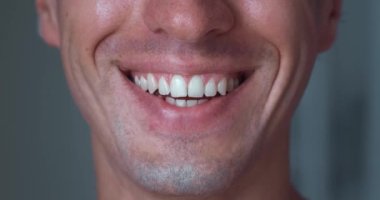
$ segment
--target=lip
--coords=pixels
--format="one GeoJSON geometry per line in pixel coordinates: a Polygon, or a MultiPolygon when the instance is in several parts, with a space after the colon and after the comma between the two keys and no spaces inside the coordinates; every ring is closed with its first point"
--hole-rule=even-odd
{"type": "MultiPolygon", "coordinates": [[[[233,120],[234,116],[238,116],[239,105],[242,101],[246,90],[246,86],[249,81],[250,76],[237,88],[229,94],[225,96],[216,97],[211,100],[197,106],[181,108],[168,103],[163,99],[143,91],[139,87],[129,80],[126,74],[126,68],[119,67],[119,70],[123,77],[123,81],[124,89],[135,96],[136,101],[133,101],[138,110],[144,113],[149,124],[149,129],[158,134],[173,137],[206,137],[208,133],[212,133],[214,129],[222,130],[229,127],[228,125],[233,124],[233,120]]],[[[206,70],[201,71],[197,70],[197,73],[206,73],[210,70],[204,71],[206,70]]],[[[188,71],[184,72],[182,70],[183,74],[188,74],[193,73],[188,71]]],[[[145,71],[147,70],[146,66],[141,68],[145,71]]],[[[159,71],[161,72],[169,69],[163,68],[164,69],[159,71]]],[[[180,73],[181,70],[177,70],[176,73],[180,73]]],[[[128,70],[133,70],[133,68],[129,68],[128,70]]],[[[150,73],[159,73],[154,71],[150,73]]],[[[227,73],[225,69],[223,72],[227,73]]]]}
{"type": "Polygon", "coordinates": [[[253,71],[261,65],[261,63],[253,63],[253,61],[247,58],[243,59],[234,59],[230,57],[205,58],[197,56],[189,57],[182,56],[182,57],[167,55],[152,55],[150,58],[148,55],[144,55],[140,59],[138,54],[131,59],[123,59],[125,60],[116,59],[112,60],[111,64],[118,67],[123,72],[133,71],[146,72],[159,73],[188,75],[201,74],[217,73],[224,74],[229,74],[253,71]],[[139,60],[146,60],[143,62],[139,62],[139,60]],[[146,61],[148,57],[149,61],[146,61]]]}

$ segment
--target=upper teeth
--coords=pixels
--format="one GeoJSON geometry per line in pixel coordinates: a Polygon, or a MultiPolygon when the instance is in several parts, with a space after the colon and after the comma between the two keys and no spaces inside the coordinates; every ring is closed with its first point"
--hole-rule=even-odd
{"type": "MultiPolygon", "coordinates": [[[[169,95],[173,98],[189,97],[193,98],[214,97],[219,93],[221,95],[225,95],[233,90],[239,86],[239,79],[235,77],[221,76],[222,75],[209,76],[207,80],[204,76],[200,75],[193,75],[190,79],[186,80],[186,78],[181,75],[172,75],[171,77],[167,75],[166,76],[154,75],[151,73],[146,74],[134,75],[134,80],[135,84],[139,86],[142,90],[147,91],[152,94],[158,91],[158,94],[165,96],[169,95]],[[169,81],[166,79],[170,79],[169,81]]],[[[195,102],[189,100],[188,105],[196,105],[195,102]]],[[[171,99],[167,101],[171,102],[174,100],[171,99]]],[[[182,101],[178,104],[184,104],[182,101]]]]}

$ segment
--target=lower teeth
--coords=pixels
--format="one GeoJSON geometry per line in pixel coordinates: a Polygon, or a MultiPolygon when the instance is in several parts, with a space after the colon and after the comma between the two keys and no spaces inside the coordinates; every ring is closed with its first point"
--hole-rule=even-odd
{"type": "Polygon", "coordinates": [[[165,97],[165,101],[170,104],[179,107],[193,107],[206,102],[209,100],[207,99],[191,100],[179,99],[175,99],[171,97],[165,97]]]}

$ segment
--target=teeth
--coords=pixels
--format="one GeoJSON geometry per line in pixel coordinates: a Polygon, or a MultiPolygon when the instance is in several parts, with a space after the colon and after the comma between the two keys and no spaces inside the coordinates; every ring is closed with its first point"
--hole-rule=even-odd
{"type": "Polygon", "coordinates": [[[202,104],[208,101],[207,99],[195,100],[186,100],[178,99],[176,100],[175,98],[167,97],[166,96],[165,101],[168,103],[172,105],[174,105],[180,107],[192,107],[197,105],[202,104]]]}
{"type": "Polygon", "coordinates": [[[170,89],[168,84],[164,78],[162,76],[159,81],[159,94],[162,95],[168,95],[170,93],[170,89]]]}
{"type": "Polygon", "coordinates": [[[171,82],[170,87],[171,96],[174,97],[186,97],[187,95],[186,83],[183,77],[179,75],[174,75],[172,78],[171,82]]]}
{"type": "Polygon", "coordinates": [[[158,88],[157,82],[156,81],[153,75],[154,74],[149,73],[147,77],[147,82],[149,93],[153,94],[158,88]]]}
{"type": "Polygon", "coordinates": [[[212,97],[216,95],[217,93],[215,81],[212,79],[210,79],[206,85],[205,90],[205,96],[208,97],[212,97]]]}
{"type": "Polygon", "coordinates": [[[218,86],[218,90],[219,94],[224,96],[225,94],[226,96],[227,90],[227,82],[226,78],[223,78],[223,79],[219,81],[218,86]]]}
{"type": "Polygon", "coordinates": [[[140,80],[136,75],[134,78],[134,83],[138,86],[140,87],[140,80]]]}
{"type": "Polygon", "coordinates": [[[188,96],[191,97],[200,98],[198,97],[203,97],[205,89],[204,90],[204,86],[202,78],[198,75],[194,76],[193,76],[188,85],[188,96]]]}
{"type": "Polygon", "coordinates": [[[181,107],[186,107],[187,105],[187,104],[186,100],[178,99],[176,101],[175,99],[176,106],[181,107]]]}
{"type": "Polygon", "coordinates": [[[176,104],[176,100],[175,99],[170,97],[166,97],[165,99],[167,103],[172,104],[170,105],[175,105],[176,104]]]}
{"type": "Polygon", "coordinates": [[[170,104],[179,107],[192,107],[206,102],[209,100],[205,97],[215,97],[218,93],[222,96],[226,95],[231,92],[239,86],[240,82],[238,78],[231,78],[223,77],[220,79],[210,78],[205,85],[202,75],[195,75],[187,82],[183,76],[179,75],[173,75],[169,82],[162,76],[158,79],[159,75],[158,77],[151,73],[149,73],[145,76],[140,75],[138,76],[134,76],[133,79],[134,83],[142,89],[142,90],[147,91],[151,94],[155,94],[157,90],[159,95],[164,96],[165,101],[170,104]],[[199,99],[180,99],[185,97],[197,98],[199,99]]]}
{"type": "Polygon", "coordinates": [[[140,86],[142,90],[147,91],[148,87],[147,80],[143,77],[141,77],[140,80],[140,86]]]}
{"type": "Polygon", "coordinates": [[[197,105],[198,104],[198,100],[187,100],[186,103],[187,107],[192,107],[197,105]]]}

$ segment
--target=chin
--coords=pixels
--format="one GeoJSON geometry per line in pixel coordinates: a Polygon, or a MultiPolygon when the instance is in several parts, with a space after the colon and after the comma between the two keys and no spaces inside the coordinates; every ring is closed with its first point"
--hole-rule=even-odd
{"type": "Polygon", "coordinates": [[[208,196],[215,195],[230,188],[233,184],[235,180],[239,178],[243,170],[246,169],[252,154],[247,152],[243,147],[236,152],[227,152],[223,155],[213,158],[205,152],[197,152],[196,145],[190,144],[176,144],[184,147],[180,149],[171,146],[161,152],[157,152],[152,155],[143,155],[136,153],[131,153],[137,150],[129,150],[124,159],[123,157],[123,163],[125,171],[130,178],[142,188],[148,191],[162,195],[177,196],[208,196]],[[205,153],[205,155],[200,154],[205,153]]]}
{"type": "MultiPolygon", "coordinates": [[[[228,129],[221,133],[214,133],[210,132],[200,133],[191,133],[195,135],[209,135],[205,137],[190,138],[186,137],[168,137],[171,133],[153,133],[143,129],[137,133],[135,127],[126,126],[125,124],[118,124],[119,129],[117,134],[116,145],[118,153],[116,158],[117,168],[122,170],[125,176],[129,178],[130,182],[139,188],[149,192],[166,196],[214,196],[233,187],[242,174],[246,174],[258,151],[259,134],[253,134],[250,126],[243,129],[237,127],[228,129]]],[[[221,131],[219,128],[214,130],[221,131]]]]}

